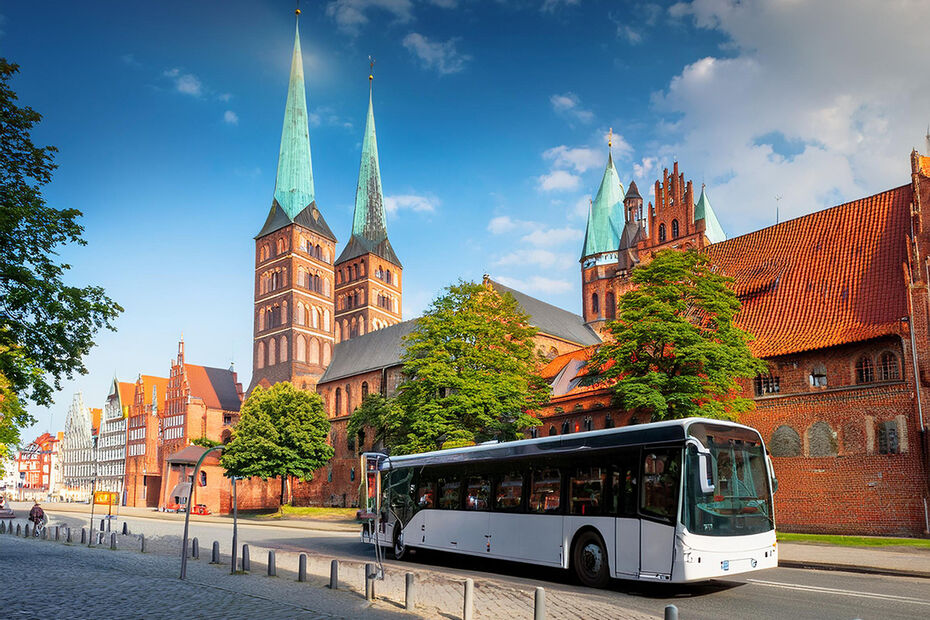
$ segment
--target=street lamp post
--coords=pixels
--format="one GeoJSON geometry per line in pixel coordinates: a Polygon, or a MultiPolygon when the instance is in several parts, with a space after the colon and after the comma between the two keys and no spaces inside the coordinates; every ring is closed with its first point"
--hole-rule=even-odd
{"type": "Polygon", "coordinates": [[[224,447],[222,444],[208,449],[202,454],[195,467],[191,484],[191,491],[188,498],[181,551],[181,568],[180,579],[186,579],[187,562],[188,548],[189,520],[191,509],[191,500],[193,496],[195,486],[198,481],[198,474],[201,464],[210,453],[216,451],[222,451],[224,447]]]}

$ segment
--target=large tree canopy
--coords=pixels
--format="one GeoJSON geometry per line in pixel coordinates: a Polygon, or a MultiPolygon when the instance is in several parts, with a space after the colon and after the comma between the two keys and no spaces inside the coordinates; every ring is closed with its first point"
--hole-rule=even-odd
{"type": "Polygon", "coordinates": [[[406,339],[406,348],[402,358],[405,378],[395,399],[370,398],[353,416],[352,430],[370,424],[392,454],[420,452],[439,448],[444,444],[479,442],[493,439],[510,440],[522,437],[525,430],[538,422],[528,413],[538,408],[548,398],[548,387],[535,373],[540,358],[534,340],[537,330],[529,324],[529,317],[509,293],[502,295],[485,285],[462,281],[449,287],[433,303],[406,339]]]}
{"type": "Polygon", "coordinates": [[[325,413],[322,397],[317,393],[300,390],[288,382],[281,382],[266,390],[257,386],[242,405],[232,441],[224,449],[221,463],[229,475],[266,478],[280,477],[282,481],[281,504],[287,503],[285,483],[293,476],[306,481],[312,480],[314,471],[324,466],[334,455],[333,447],[327,443],[330,423],[325,413]]]}
{"type": "Polygon", "coordinates": [[[717,272],[706,256],[695,251],[666,250],[657,253],[651,262],[634,270],[631,279],[634,288],[620,297],[618,318],[607,325],[611,338],[598,349],[592,360],[592,372],[612,384],[617,404],[625,410],[649,414],[653,421],[698,416],[732,419],[753,407],[753,401],[741,394],[738,379],[752,377],[766,370],[765,362],[753,356],[748,346],[751,336],[732,322],[742,305],[730,286],[731,279],[717,272]]]}
{"type": "Polygon", "coordinates": [[[0,58],[0,249],[0,374],[9,386],[0,399],[0,427],[13,428],[32,420],[7,411],[7,398],[25,398],[41,405],[51,405],[53,391],[59,389],[61,378],[87,373],[83,360],[93,345],[96,332],[102,328],[113,329],[112,322],[122,310],[97,286],[78,287],[65,284],[63,277],[71,266],[57,261],[57,248],[70,244],[84,245],[83,228],[76,220],[82,214],[76,209],[57,209],[47,206],[40,189],[51,181],[56,150],[53,146],[38,147],[33,144],[30,133],[42,116],[29,107],[18,107],[16,94],[8,83],[19,67],[0,58]]]}

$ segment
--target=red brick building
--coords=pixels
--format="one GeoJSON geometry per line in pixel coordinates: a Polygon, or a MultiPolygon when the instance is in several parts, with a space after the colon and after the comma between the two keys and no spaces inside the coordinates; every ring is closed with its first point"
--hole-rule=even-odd
{"type": "MultiPolygon", "coordinates": [[[[736,321],[754,336],[752,351],[769,362],[769,373],[742,386],[755,397],[756,409],[740,420],[760,430],[773,455],[780,484],[777,505],[779,528],[791,531],[892,535],[927,535],[928,457],[927,423],[930,364],[930,280],[930,219],[922,216],[930,206],[930,158],[911,155],[911,180],[903,186],[728,240],[718,239],[722,234],[704,191],[695,206],[691,187],[677,171],[656,184],[657,204],[647,206],[648,227],[641,216],[632,222],[642,232],[634,245],[621,246],[617,261],[606,260],[604,251],[582,257],[585,321],[600,327],[616,308],[603,308],[600,299],[616,299],[630,287],[629,272],[660,248],[703,248],[724,274],[732,276],[743,307],[736,321]]],[[[541,416],[545,424],[537,432],[555,434],[642,421],[613,407],[607,387],[583,385],[587,352],[580,351],[558,357],[542,372],[553,384],[553,398],[541,416]]]]}
{"type": "Polygon", "coordinates": [[[157,507],[161,485],[161,471],[159,457],[159,414],[165,407],[168,382],[167,378],[144,375],[140,375],[136,381],[133,400],[130,406],[127,422],[126,463],[125,473],[126,504],[130,506],[143,507],[157,507]]]}
{"type": "Polygon", "coordinates": [[[64,433],[55,436],[45,432],[17,453],[16,464],[20,476],[18,496],[20,500],[30,500],[45,501],[51,494],[55,493],[62,481],[59,470],[59,447],[64,433]]]}

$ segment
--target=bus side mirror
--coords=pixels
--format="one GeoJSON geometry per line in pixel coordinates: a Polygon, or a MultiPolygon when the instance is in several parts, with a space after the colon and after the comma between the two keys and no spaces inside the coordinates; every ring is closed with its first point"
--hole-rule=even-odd
{"type": "Polygon", "coordinates": [[[769,454],[766,454],[766,462],[768,467],[770,479],[771,480],[772,492],[773,494],[777,492],[778,488],[778,480],[775,475],[773,462],[769,454]]]}
{"type": "Polygon", "coordinates": [[[709,450],[696,440],[692,440],[688,442],[697,450],[699,475],[701,490],[703,494],[709,494],[715,492],[715,485],[713,479],[712,456],[709,450]]]}

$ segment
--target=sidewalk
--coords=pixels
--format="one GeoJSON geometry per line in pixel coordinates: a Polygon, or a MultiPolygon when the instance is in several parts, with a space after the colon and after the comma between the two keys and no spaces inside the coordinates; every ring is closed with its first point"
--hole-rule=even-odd
{"type": "Polygon", "coordinates": [[[926,578],[930,579],[930,549],[907,547],[850,547],[816,544],[779,542],[778,547],[779,567],[845,571],[878,574],[926,578]]]}
{"type": "MultiPolygon", "coordinates": [[[[269,526],[310,530],[359,532],[361,527],[359,523],[353,520],[339,519],[283,519],[257,518],[251,515],[245,516],[240,513],[238,522],[250,525],[269,526]]],[[[141,508],[121,506],[113,506],[113,515],[119,517],[148,518],[182,523],[185,518],[185,513],[169,513],[157,511],[152,508],[141,508]]],[[[90,504],[74,503],[42,503],[43,508],[52,514],[59,513],[90,514],[91,508],[90,504]]],[[[233,520],[231,515],[192,515],[189,522],[220,523],[228,524],[233,520]]],[[[9,502],[17,515],[24,517],[33,505],[27,502],[9,502]]],[[[107,516],[107,506],[97,506],[94,511],[96,519],[107,516]]]]}

